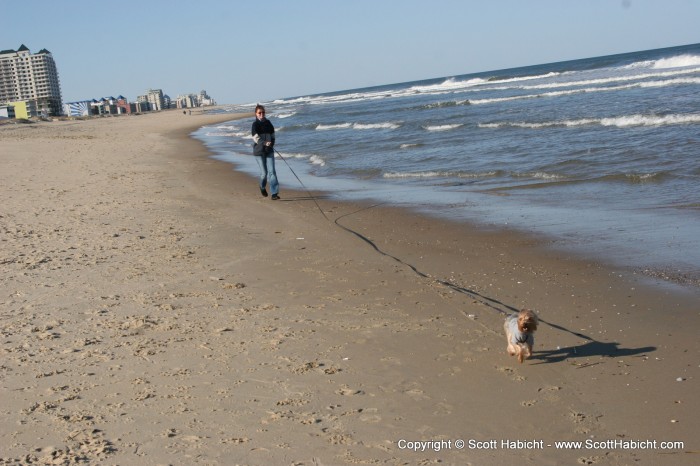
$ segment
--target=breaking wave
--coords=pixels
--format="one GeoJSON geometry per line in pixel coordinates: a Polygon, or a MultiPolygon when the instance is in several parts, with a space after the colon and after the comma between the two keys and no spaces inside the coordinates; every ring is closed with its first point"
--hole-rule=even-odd
{"type": "Polygon", "coordinates": [[[448,124],[444,125],[433,125],[423,126],[424,129],[428,131],[449,131],[463,126],[463,124],[448,124]]]}
{"type": "Polygon", "coordinates": [[[509,127],[516,128],[538,129],[542,128],[559,127],[573,127],[587,125],[593,125],[622,127],[645,126],[656,126],[690,124],[696,124],[700,123],[700,114],[676,114],[660,116],[650,115],[638,115],[625,116],[605,118],[589,118],[573,120],[560,120],[544,122],[504,122],[482,123],[478,125],[481,128],[505,128],[509,127]]]}
{"type": "Polygon", "coordinates": [[[700,66],[700,56],[694,55],[685,54],[680,56],[666,58],[657,60],[653,65],[652,68],[657,69],[678,68],[694,66],[700,66]]]}
{"type": "Polygon", "coordinates": [[[401,127],[400,123],[387,122],[385,123],[372,123],[368,124],[358,123],[350,123],[332,124],[326,125],[322,124],[318,124],[315,129],[320,131],[329,130],[346,129],[350,128],[358,130],[379,129],[397,129],[401,127]]]}
{"type": "Polygon", "coordinates": [[[392,172],[383,174],[383,178],[390,179],[405,178],[403,179],[418,178],[484,178],[498,176],[500,172],[494,171],[482,173],[473,173],[453,171],[427,171],[425,172],[392,172]]]}

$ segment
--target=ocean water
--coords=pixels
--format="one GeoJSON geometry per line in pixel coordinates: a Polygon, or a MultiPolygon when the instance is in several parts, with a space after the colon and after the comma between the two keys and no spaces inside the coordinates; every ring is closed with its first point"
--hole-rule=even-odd
{"type": "MultiPolygon", "coordinates": [[[[326,191],[328,197],[386,203],[409,208],[421,213],[492,227],[505,227],[546,237],[552,247],[564,249],[663,278],[698,284],[700,277],[700,44],[686,46],[320,94],[263,102],[277,131],[278,171],[282,188],[301,188],[285,164],[285,160],[309,189],[326,191]]],[[[220,159],[233,163],[237,169],[257,175],[257,167],[251,155],[250,119],[204,128],[196,133],[220,159]]],[[[227,107],[230,112],[252,112],[253,104],[227,107]]]]}

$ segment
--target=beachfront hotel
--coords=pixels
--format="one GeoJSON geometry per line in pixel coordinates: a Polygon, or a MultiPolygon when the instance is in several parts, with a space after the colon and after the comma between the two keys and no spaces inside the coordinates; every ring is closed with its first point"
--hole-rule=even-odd
{"type": "Polygon", "coordinates": [[[44,48],[34,55],[25,45],[21,45],[18,50],[6,50],[0,51],[0,105],[14,107],[14,112],[17,118],[27,118],[35,116],[55,116],[60,115],[62,108],[62,103],[59,79],[55,62],[50,52],[44,48]]]}

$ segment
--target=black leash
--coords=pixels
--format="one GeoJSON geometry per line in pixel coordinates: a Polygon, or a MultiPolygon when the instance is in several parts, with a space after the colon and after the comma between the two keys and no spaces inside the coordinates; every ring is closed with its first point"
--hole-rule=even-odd
{"type": "MultiPolygon", "coordinates": [[[[427,274],[421,271],[413,265],[408,263],[397,257],[382,250],[371,240],[365,236],[339,223],[342,218],[379,206],[380,204],[375,204],[353,212],[343,215],[337,218],[333,223],[340,228],[354,235],[371,246],[377,252],[409,268],[420,277],[430,280],[447,287],[459,293],[465,294],[488,307],[493,309],[502,314],[508,315],[510,313],[496,306],[498,305],[508,309],[513,312],[518,312],[519,310],[487,296],[485,296],[475,291],[458,285],[448,281],[434,278],[427,274]]],[[[280,152],[273,148],[275,152],[283,161],[315,204],[326,220],[331,221],[326,215],[318,203],[315,196],[314,197],[280,152]]]]}
{"type": "Polygon", "coordinates": [[[331,221],[330,220],[320,206],[315,198],[304,184],[299,177],[294,171],[290,165],[280,152],[273,148],[276,154],[281,158],[297,180],[298,180],[300,184],[304,189],[308,195],[314,202],[318,209],[327,221],[331,221]]]}
{"type": "MultiPolygon", "coordinates": [[[[374,242],[365,236],[339,223],[342,218],[382,205],[384,203],[378,203],[338,217],[333,223],[340,228],[352,234],[368,244],[377,252],[409,268],[420,277],[427,279],[444,286],[454,291],[468,296],[478,302],[504,315],[508,315],[513,312],[516,313],[521,310],[493,298],[484,295],[476,291],[453,283],[449,281],[435,278],[421,271],[411,264],[407,263],[401,259],[380,249],[374,242]]],[[[314,202],[318,209],[326,220],[330,221],[318,203],[315,196],[311,193],[298,176],[284,157],[277,150],[273,148],[275,152],[282,159],[308,195],[314,202]]],[[[562,331],[570,333],[584,339],[595,341],[591,338],[583,334],[569,330],[563,327],[549,322],[541,318],[540,322],[562,331]]]]}

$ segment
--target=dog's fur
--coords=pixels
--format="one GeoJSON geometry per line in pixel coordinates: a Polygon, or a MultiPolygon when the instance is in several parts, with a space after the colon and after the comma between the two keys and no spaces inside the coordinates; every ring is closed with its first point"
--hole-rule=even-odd
{"type": "Polygon", "coordinates": [[[520,363],[531,356],[534,343],[534,333],[537,329],[538,323],[537,315],[532,310],[523,309],[518,313],[514,313],[506,317],[504,325],[507,341],[507,351],[510,356],[517,356],[520,363]]]}

